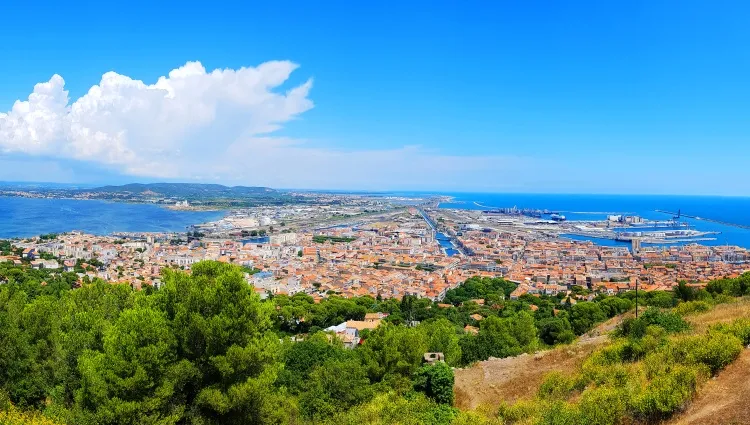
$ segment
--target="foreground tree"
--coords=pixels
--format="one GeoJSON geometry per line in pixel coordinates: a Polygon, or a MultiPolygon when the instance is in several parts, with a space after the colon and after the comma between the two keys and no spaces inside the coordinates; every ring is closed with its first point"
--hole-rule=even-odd
{"type": "Polygon", "coordinates": [[[454,373],[451,367],[441,361],[433,365],[426,365],[422,367],[415,372],[414,383],[414,389],[421,392],[439,404],[453,405],[454,395],[453,389],[454,385],[454,373]]]}

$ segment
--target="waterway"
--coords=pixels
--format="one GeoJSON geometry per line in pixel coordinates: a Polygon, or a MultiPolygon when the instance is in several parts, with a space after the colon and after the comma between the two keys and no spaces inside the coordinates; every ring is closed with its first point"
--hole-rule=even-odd
{"type": "Polygon", "coordinates": [[[244,244],[265,244],[270,242],[270,237],[266,236],[262,237],[251,237],[243,239],[240,241],[244,244]]]}
{"type": "Polygon", "coordinates": [[[436,239],[441,247],[444,251],[447,256],[452,256],[460,253],[456,248],[451,239],[450,236],[447,235],[438,231],[435,224],[430,220],[421,209],[419,212],[430,227],[435,231],[436,235],[436,239]]]}
{"type": "Polygon", "coordinates": [[[444,250],[447,256],[452,256],[458,254],[459,252],[455,247],[448,236],[440,232],[436,232],[436,238],[439,244],[444,250]]]}
{"type": "Polygon", "coordinates": [[[92,200],[46,199],[7,197],[0,197],[0,238],[28,237],[41,234],[66,232],[78,230],[93,234],[104,235],[116,232],[183,232],[191,225],[220,219],[226,213],[219,211],[177,211],[150,204],[133,204],[92,200]]]}

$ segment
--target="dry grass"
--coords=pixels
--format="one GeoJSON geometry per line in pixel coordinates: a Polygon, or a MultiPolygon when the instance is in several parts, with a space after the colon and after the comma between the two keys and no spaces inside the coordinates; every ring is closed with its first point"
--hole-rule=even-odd
{"type": "MultiPolygon", "coordinates": [[[[480,362],[469,368],[456,370],[456,406],[464,410],[471,409],[495,407],[504,401],[509,403],[534,397],[545,375],[552,371],[568,372],[576,370],[585,358],[608,341],[606,333],[612,330],[622,318],[616,318],[601,325],[588,335],[581,337],[574,345],[561,347],[534,355],[525,355],[512,358],[496,359],[480,362]]],[[[668,421],[668,425],[703,424],[750,424],[750,349],[746,349],[736,361],[702,387],[694,400],[685,410],[668,421]]],[[[712,325],[731,322],[742,317],[750,317],[750,298],[744,298],[732,303],[718,305],[707,312],[685,317],[693,326],[696,333],[703,333],[712,325]]]]}
{"type": "Polygon", "coordinates": [[[531,355],[525,355],[500,359],[495,359],[479,362],[468,368],[455,370],[455,402],[457,407],[464,410],[471,410],[484,406],[496,407],[503,401],[510,403],[518,400],[532,398],[536,393],[545,375],[553,371],[575,371],[584,359],[608,340],[606,333],[612,330],[622,319],[618,317],[605,322],[571,345],[561,347],[531,355]]]}
{"type": "Polygon", "coordinates": [[[712,325],[731,322],[738,318],[745,317],[750,317],[750,298],[745,297],[736,301],[736,302],[718,305],[707,312],[688,316],[686,318],[690,323],[694,325],[696,331],[700,333],[706,330],[712,325]]]}
{"type": "MultiPolygon", "coordinates": [[[[700,389],[697,396],[684,412],[676,416],[667,423],[673,425],[700,424],[712,425],[727,424],[750,424],[750,349],[745,349],[738,359],[700,389]]],[[[739,318],[750,317],[750,298],[744,298],[732,303],[719,305],[705,313],[688,316],[687,320],[693,324],[696,332],[703,332],[713,325],[721,323],[729,323],[739,318]]]]}
{"type": "Polygon", "coordinates": [[[700,389],[698,395],[683,413],[675,416],[668,424],[675,425],[700,424],[711,425],[738,424],[750,424],[750,350],[746,349],[735,362],[730,365],[715,378],[710,380],[704,387],[700,389]]]}

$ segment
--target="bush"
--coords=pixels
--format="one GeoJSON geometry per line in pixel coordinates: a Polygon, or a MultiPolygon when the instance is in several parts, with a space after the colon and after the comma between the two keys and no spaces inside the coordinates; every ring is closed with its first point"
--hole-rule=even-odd
{"type": "Polygon", "coordinates": [[[732,303],[736,301],[736,298],[730,295],[726,294],[716,294],[713,296],[713,300],[715,304],[725,304],[732,303]]]}
{"type": "Polygon", "coordinates": [[[503,423],[526,423],[539,414],[540,410],[539,402],[536,400],[522,400],[510,405],[504,402],[503,402],[498,406],[497,417],[503,421],[503,423]]]}
{"type": "Polygon", "coordinates": [[[608,317],[613,317],[620,314],[624,313],[632,309],[634,305],[634,302],[626,298],[616,297],[607,297],[599,303],[602,309],[608,317]]]}
{"type": "Polygon", "coordinates": [[[414,425],[449,425],[458,415],[458,410],[445,405],[436,404],[421,394],[413,393],[411,397],[404,397],[392,392],[379,394],[371,400],[345,412],[340,413],[322,423],[329,425],[380,425],[391,424],[414,425]]]}
{"type": "Polygon", "coordinates": [[[543,425],[577,425],[585,422],[581,421],[581,416],[576,406],[561,401],[557,401],[545,406],[544,406],[540,420],[536,422],[536,424],[543,425]]]}
{"type": "Polygon", "coordinates": [[[568,398],[575,387],[576,383],[573,377],[568,376],[556,371],[554,371],[546,375],[537,393],[540,399],[551,400],[564,400],[568,398]]]}
{"type": "Polygon", "coordinates": [[[606,365],[612,365],[620,363],[624,361],[625,357],[624,353],[628,344],[628,341],[621,340],[603,348],[594,353],[587,360],[593,364],[605,366],[606,365]]]}
{"type": "Polygon", "coordinates": [[[56,425],[57,423],[37,413],[21,412],[12,407],[10,410],[0,411],[0,424],[7,425],[56,425]]]}
{"type": "Polygon", "coordinates": [[[684,331],[690,328],[689,324],[677,314],[670,312],[664,312],[654,308],[650,308],[644,312],[640,319],[644,320],[649,325],[656,325],[661,327],[670,333],[675,333],[684,331]]]}
{"type": "Polygon", "coordinates": [[[491,419],[478,412],[470,411],[469,412],[461,411],[455,419],[451,423],[451,425],[502,425],[502,422],[496,419],[491,419]]]}
{"type": "Polygon", "coordinates": [[[619,363],[611,364],[597,364],[589,361],[585,361],[582,367],[582,373],[577,379],[575,384],[576,388],[583,388],[592,383],[599,385],[626,385],[628,382],[632,373],[631,368],[632,365],[624,365],[619,363]]]}
{"type": "Polygon", "coordinates": [[[567,320],[556,317],[550,317],[538,321],[537,326],[539,330],[539,337],[546,345],[567,344],[571,342],[576,338],[572,331],[570,323],[567,320]]]}
{"type": "Polygon", "coordinates": [[[593,389],[584,391],[579,404],[580,414],[580,423],[592,425],[618,425],[625,414],[627,402],[627,396],[623,390],[610,387],[600,387],[593,389]]]}
{"type": "Polygon", "coordinates": [[[744,318],[739,318],[728,327],[728,332],[740,339],[744,346],[750,345],[750,319],[744,318]]]}
{"type": "Polygon", "coordinates": [[[673,312],[664,312],[655,308],[649,308],[638,318],[625,318],[622,322],[616,329],[615,334],[619,336],[635,338],[641,338],[645,336],[650,326],[657,326],[663,328],[666,332],[673,333],[681,332],[690,328],[689,324],[679,315],[673,312]]]}
{"type": "Polygon", "coordinates": [[[666,418],[691,399],[702,377],[701,367],[676,365],[671,371],[652,380],[641,394],[633,399],[633,409],[637,415],[652,420],[666,418]]]}
{"type": "Polygon", "coordinates": [[[440,404],[452,405],[454,396],[453,388],[454,386],[454,373],[451,367],[441,361],[433,365],[426,365],[415,372],[414,381],[414,389],[423,393],[436,402],[440,404]]]}
{"type": "Polygon", "coordinates": [[[736,336],[725,333],[714,331],[702,336],[690,337],[679,340],[675,345],[675,351],[683,355],[687,362],[692,363],[702,363],[709,367],[712,374],[714,374],[729,364],[739,356],[743,348],[742,342],[736,336]]]}
{"type": "Polygon", "coordinates": [[[653,291],[651,292],[647,292],[645,298],[645,304],[649,306],[657,307],[662,308],[670,308],[674,306],[676,300],[671,292],[657,291],[653,291]]]}
{"type": "Polygon", "coordinates": [[[643,320],[630,317],[624,319],[617,327],[615,330],[615,335],[623,337],[640,338],[645,336],[646,330],[648,323],[643,320]]]}
{"type": "Polygon", "coordinates": [[[580,302],[572,306],[570,313],[570,321],[573,330],[576,335],[581,335],[592,329],[594,325],[605,320],[607,316],[602,310],[598,303],[588,302],[580,302]]]}
{"type": "Polygon", "coordinates": [[[680,316],[684,316],[690,314],[704,312],[710,310],[711,306],[708,302],[702,301],[689,301],[678,304],[678,306],[674,308],[673,312],[680,316]]]}

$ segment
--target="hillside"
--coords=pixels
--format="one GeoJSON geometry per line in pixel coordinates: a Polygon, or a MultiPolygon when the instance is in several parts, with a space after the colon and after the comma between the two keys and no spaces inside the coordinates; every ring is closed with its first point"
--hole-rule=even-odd
{"type": "Polygon", "coordinates": [[[111,193],[124,193],[141,194],[145,192],[149,192],[168,197],[193,198],[220,198],[243,197],[263,195],[267,196],[279,193],[275,190],[267,187],[225,186],[217,184],[177,183],[152,183],[146,184],[132,183],[130,184],[114,186],[110,185],[86,190],[88,192],[111,193]]]}
{"type": "MultiPolygon", "coordinates": [[[[686,410],[667,423],[674,425],[701,424],[711,425],[730,424],[741,424],[750,422],[750,349],[745,349],[738,359],[706,384],[686,410]]],[[[740,302],[717,306],[714,310],[688,319],[699,328],[703,328],[720,323],[729,323],[738,318],[745,317],[750,317],[750,300],[744,300],[740,302]]]]}
{"type": "MultiPolygon", "coordinates": [[[[603,344],[608,342],[605,334],[613,329],[622,319],[622,315],[607,321],[577,340],[574,344],[559,347],[532,355],[524,354],[520,356],[489,360],[478,362],[470,367],[455,370],[455,379],[456,407],[466,410],[496,404],[498,400],[510,402],[533,397],[542,382],[545,375],[550,372],[572,370],[579,366],[581,362],[603,344]]],[[[632,312],[625,315],[632,316],[632,312]]]]}
{"type": "Polygon", "coordinates": [[[627,327],[630,337],[602,338],[619,323],[632,320],[632,312],[612,319],[572,344],[533,354],[478,362],[470,367],[456,370],[455,379],[456,406],[464,410],[480,410],[491,416],[500,415],[509,423],[549,423],[551,417],[576,420],[598,418],[594,423],[660,423],[672,425],[703,424],[750,424],[750,350],[746,347],[727,348],[740,342],[732,339],[735,335],[745,346],[748,342],[750,299],[742,298],[735,301],[718,304],[707,311],[704,302],[686,303],[650,322],[664,328],[661,332],[648,331],[644,337],[633,336],[635,327],[627,327]],[[607,409],[592,412],[589,401],[595,401],[611,403],[607,409]],[[679,327],[678,313],[689,328],[679,327]],[[711,375],[701,377],[701,369],[713,371],[711,375]],[[664,330],[674,335],[665,339],[664,330]],[[698,375],[688,374],[692,367],[698,375]],[[607,383],[613,379],[619,384],[607,383]],[[624,407],[631,404],[638,407],[624,407]]]}

